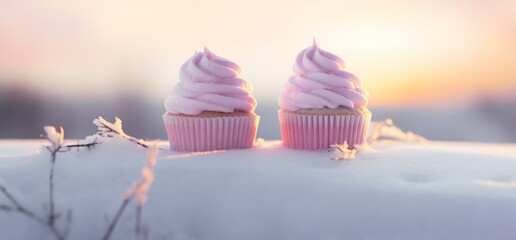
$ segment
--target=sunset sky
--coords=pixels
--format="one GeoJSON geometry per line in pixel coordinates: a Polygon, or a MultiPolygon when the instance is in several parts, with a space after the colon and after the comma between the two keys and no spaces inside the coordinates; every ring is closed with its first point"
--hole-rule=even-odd
{"type": "Polygon", "coordinates": [[[275,102],[290,73],[296,54],[302,49],[309,46],[315,36],[320,47],[342,57],[347,65],[347,69],[360,77],[371,95],[370,104],[376,106],[404,105],[470,99],[484,94],[509,95],[516,92],[516,1],[491,1],[487,0],[463,1],[280,1],[268,0],[252,2],[241,1],[55,1],[0,0],[0,87],[21,84],[43,93],[67,97],[105,96],[122,91],[143,95],[156,102],[163,101],[177,80],[180,65],[205,45],[215,53],[238,63],[243,69],[243,77],[253,84],[258,101],[275,102]]]}

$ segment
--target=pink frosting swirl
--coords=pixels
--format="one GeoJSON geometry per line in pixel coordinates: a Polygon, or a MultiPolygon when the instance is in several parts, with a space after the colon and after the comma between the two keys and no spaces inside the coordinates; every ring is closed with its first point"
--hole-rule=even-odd
{"type": "Polygon", "coordinates": [[[295,63],[293,67],[294,73],[289,79],[279,99],[279,105],[281,109],[292,111],[296,111],[300,109],[316,109],[327,108],[334,109],[340,106],[349,108],[353,108],[357,106],[366,106],[368,101],[369,94],[365,89],[361,88],[361,82],[356,76],[349,72],[343,70],[345,67],[344,61],[339,57],[319,48],[314,40],[313,45],[303,50],[297,55],[295,63]]]}
{"type": "Polygon", "coordinates": [[[210,111],[227,113],[236,111],[253,112],[256,106],[256,101],[251,94],[252,92],[252,86],[246,81],[240,78],[241,70],[238,65],[226,59],[217,56],[205,48],[203,53],[197,52],[186,62],[182,66],[180,70],[179,80],[172,93],[166,100],[164,104],[168,113],[176,114],[197,115],[205,111],[210,111]]]}

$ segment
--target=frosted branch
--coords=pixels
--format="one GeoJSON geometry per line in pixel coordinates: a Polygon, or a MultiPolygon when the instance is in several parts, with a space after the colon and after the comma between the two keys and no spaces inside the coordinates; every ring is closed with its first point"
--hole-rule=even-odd
{"type": "Polygon", "coordinates": [[[49,147],[49,151],[59,151],[63,145],[64,143],[64,130],[61,126],[60,128],[60,132],[56,131],[55,127],[51,126],[44,126],[44,130],[46,134],[46,138],[51,142],[51,146],[49,147]]]}
{"type": "Polygon", "coordinates": [[[336,144],[330,145],[330,152],[331,150],[334,154],[334,156],[330,159],[335,160],[344,160],[351,159],[355,157],[356,151],[355,149],[349,149],[349,146],[346,141],[342,144],[336,144]]]}
{"type": "Polygon", "coordinates": [[[376,141],[386,139],[390,139],[399,141],[412,142],[425,142],[426,140],[425,138],[410,131],[405,132],[393,124],[392,119],[386,119],[385,121],[375,122],[372,123],[372,132],[369,137],[367,141],[370,144],[376,141]]]}
{"type": "Polygon", "coordinates": [[[137,234],[140,234],[141,224],[141,216],[142,208],[146,201],[147,197],[147,193],[154,179],[154,167],[156,163],[159,148],[157,142],[153,142],[149,147],[148,157],[145,164],[142,169],[141,178],[131,188],[127,190],[123,196],[123,200],[121,205],[117,211],[115,218],[111,222],[108,227],[108,229],[104,235],[103,240],[109,239],[116,225],[124,211],[126,207],[132,199],[136,198],[137,202],[137,206],[136,231],[137,234]]]}
{"type": "Polygon", "coordinates": [[[154,167],[156,163],[158,152],[158,146],[156,142],[154,142],[149,149],[147,160],[141,171],[141,177],[139,181],[135,183],[133,187],[127,191],[124,197],[126,199],[136,197],[137,201],[137,204],[141,206],[145,204],[147,198],[146,195],[154,179],[154,167]]]}
{"type": "Polygon", "coordinates": [[[105,137],[113,137],[117,136],[126,139],[139,145],[145,148],[149,148],[149,146],[144,140],[133,137],[126,134],[123,130],[122,125],[122,121],[117,117],[115,117],[115,122],[111,123],[107,121],[101,117],[97,118],[93,122],[97,127],[99,131],[98,135],[105,137]]]}

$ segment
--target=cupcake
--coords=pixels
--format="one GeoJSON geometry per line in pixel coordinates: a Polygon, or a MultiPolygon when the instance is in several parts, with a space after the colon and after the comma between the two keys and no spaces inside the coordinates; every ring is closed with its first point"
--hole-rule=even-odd
{"type": "Polygon", "coordinates": [[[179,81],[173,90],[172,94],[167,98],[164,104],[166,111],[163,118],[171,150],[178,151],[203,151],[251,148],[255,140],[259,117],[254,112],[256,101],[252,95],[252,86],[240,77],[242,71],[238,65],[226,59],[217,56],[205,48],[203,52],[196,52],[180,69],[179,81]]]}
{"type": "Polygon", "coordinates": [[[371,118],[371,114],[367,108],[368,94],[366,90],[362,88],[360,80],[353,74],[344,70],[345,64],[341,58],[319,48],[314,40],[313,45],[301,51],[297,56],[293,69],[294,73],[289,79],[279,99],[280,110],[278,112],[282,138],[284,146],[296,149],[324,149],[333,144],[340,144],[347,143],[350,149],[359,144],[365,144],[367,131],[371,118]]]}

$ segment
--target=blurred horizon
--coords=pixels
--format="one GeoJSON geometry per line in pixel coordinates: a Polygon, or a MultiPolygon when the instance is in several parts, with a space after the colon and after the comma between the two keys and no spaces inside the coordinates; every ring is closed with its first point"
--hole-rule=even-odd
{"type": "MultiPolygon", "coordinates": [[[[158,139],[167,140],[162,120],[162,114],[166,113],[161,102],[155,102],[136,94],[121,93],[108,98],[67,98],[60,96],[52,96],[31,92],[23,88],[0,89],[0,137],[0,138],[17,139],[29,139],[40,138],[44,125],[61,126],[65,128],[65,138],[70,139],[82,139],[97,132],[96,127],[91,121],[100,116],[111,122],[117,117],[121,118],[125,132],[138,138],[147,139],[158,139]]],[[[494,95],[483,95],[469,102],[458,105],[444,107],[439,103],[383,107],[368,106],[373,115],[373,121],[382,121],[388,118],[392,119],[396,125],[405,131],[412,131],[430,140],[451,141],[501,142],[516,142],[516,96],[504,98],[494,95]]],[[[257,137],[268,140],[281,139],[277,114],[278,106],[276,102],[260,101],[255,111],[261,117],[257,137]]]]}
{"type": "Polygon", "coordinates": [[[96,130],[88,125],[96,116],[121,117],[130,133],[141,138],[165,138],[161,124],[162,103],[178,80],[179,66],[205,45],[216,54],[234,61],[243,68],[242,77],[252,83],[258,104],[257,112],[262,113],[261,135],[267,138],[278,138],[279,134],[275,121],[276,100],[289,76],[297,53],[311,44],[314,37],[320,47],[343,58],[346,63],[346,69],[359,77],[370,94],[370,107],[376,120],[393,118],[400,127],[437,140],[516,142],[516,104],[516,2],[509,0],[406,1],[400,0],[386,2],[368,1],[272,1],[248,2],[235,0],[209,1],[130,1],[0,0],[0,123],[0,138],[38,138],[43,124],[64,125],[67,137],[80,138],[96,130]],[[450,128],[441,126],[448,123],[450,128]]]}

